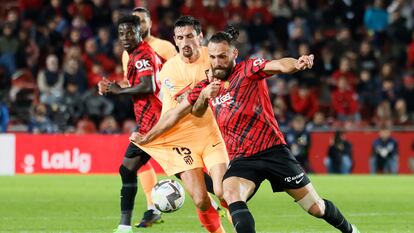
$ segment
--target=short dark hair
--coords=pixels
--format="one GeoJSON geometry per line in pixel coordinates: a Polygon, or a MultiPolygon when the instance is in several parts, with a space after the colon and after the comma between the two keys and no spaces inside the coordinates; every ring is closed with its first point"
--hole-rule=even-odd
{"type": "Polygon", "coordinates": [[[148,17],[150,18],[151,17],[150,12],[149,10],[144,7],[135,7],[132,11],[132,12],[136,12],[145,13],[147,16],[148,17]]]}
{"type": "Polygon", "coordinates": [[[239,35],[239,30],[236,28],[232,26],[228,26],[225,31],[219,31],[212,35],[208,42],[219,43],[224,41],[228,43],[229,45],[234,46],[235,46],[235,44],[239,35]]]}
{"type": "Polygon", "coordinates": [[[140,18],[138,16],[132,15],[124,15],[126,16],[122,16],[118,21],[117,26],[119,27],[120,24],[127,23],[134,25],[134,26],[139,28],[140,24],[140,18]]]}
{"type": "Polygon", "coordinates": [[[178,27],[192,26],[198,35],[201,33],[201,25],[199,21],[193,17],[191,16],[181,16],[176,20],[174,25],[174,29],[178,27]]]}

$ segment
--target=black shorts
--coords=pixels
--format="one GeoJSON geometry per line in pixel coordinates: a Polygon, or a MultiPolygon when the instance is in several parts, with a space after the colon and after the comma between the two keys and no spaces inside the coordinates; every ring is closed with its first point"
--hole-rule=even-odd
{"type": "Polygon", "coordinates": [[[136,144],[130,143],[128,146],[126,151],[124,157],[129,158],[134,158],[140,156],[141,158],[141,160],[139,160],[143,162],[144,165],[150,158],[151,158],[149,154],[148,154],[140,148],[135,145],[136,144]]]}
{"type": "Polygon", "coordinates": [[[256,187],[255,190],[251,196],[252,197],[265,179],[269,181],[272,187],[273,192],[280,192],[286,189],[295,189],[303,187],[311,182],[298,161],[294,157],[286,145],[280,145],[265,150],[249,157],[243,157],[237,158],[231,161],[225,174],[223,180],[232,176],[244,178],[255,183],[256,187]]]}

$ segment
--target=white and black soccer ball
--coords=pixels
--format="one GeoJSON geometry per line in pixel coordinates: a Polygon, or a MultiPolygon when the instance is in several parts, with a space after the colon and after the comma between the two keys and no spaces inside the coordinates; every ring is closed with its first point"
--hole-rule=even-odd
{"type": "Polygon", "coordinates": [[[151,193],[152,199],[156,208],[160,211],[165,213],[169,212],[173,212],[179,209],[183,206],[185,199],[185,192],[181,184],[175,180],[169,179],[165,179],[159,181],[153,188],[151,193]]]}

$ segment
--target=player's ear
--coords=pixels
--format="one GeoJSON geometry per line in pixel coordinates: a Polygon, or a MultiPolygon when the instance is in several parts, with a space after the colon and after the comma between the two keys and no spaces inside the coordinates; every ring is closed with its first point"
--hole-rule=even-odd
{"type": "Polygon", "coordinates": [[[238,49],[234,47],[233,50],[234,61],[235,60],[236,60],[238,56],[238,49]]]}
{"type": "Polygon", "coordinates": [[[204,37],[202,32],[200,32],[199,37],[199,42],[201,46],[203,43],[203,39],[204,37]]]}

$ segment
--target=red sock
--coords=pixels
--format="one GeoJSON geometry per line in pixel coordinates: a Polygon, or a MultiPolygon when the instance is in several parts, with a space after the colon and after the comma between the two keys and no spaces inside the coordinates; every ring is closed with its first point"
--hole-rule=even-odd
{"type": "Polygon", "coordinates": [[[227,209],[229,208],[227,202],[224,200],[220,200],[220,202],[221,206],[227,209]]]}
{"type": "Polygon", "coordinates": [[[200,221],[205,228],[210,232],[214,232],[218,230],[220,228],[221,224],[220,217],[218,213],[214,208],[213,206],[210,206],[210,208],[203,212],[201,210],[197,209],[197,211],[200,221]]]}

